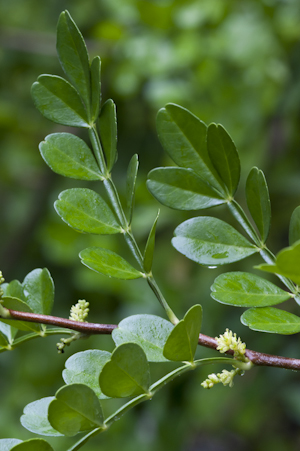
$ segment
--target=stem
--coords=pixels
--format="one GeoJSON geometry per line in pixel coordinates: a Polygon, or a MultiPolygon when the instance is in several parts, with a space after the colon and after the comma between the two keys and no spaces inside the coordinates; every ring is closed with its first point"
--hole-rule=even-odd
{"type": "Polygon", "coordinates": [[[90,141],[91,141],[94,152],[95,157],[99,166],[101,172],[104,177],[107,176],[107,170],[105,161],[102,148],[99,137],[96,130],[96,126],[94,125],[88,130],[90,141]]]}
{"type": "Polygon", "coordinates": [[[80,449],[89,439],[97,435],[103,431],[106,429],[104,429],[99,427],[99,428],[94,429],[86,435],[83,437],[77,442],[66,451],[76,451],[80,449]]]}

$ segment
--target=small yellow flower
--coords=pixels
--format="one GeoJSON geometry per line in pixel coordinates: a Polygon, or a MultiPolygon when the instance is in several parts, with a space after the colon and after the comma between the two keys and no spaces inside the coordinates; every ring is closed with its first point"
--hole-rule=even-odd
{"type": "Polygon", "coordinates": [[[88,315],[89,309],[89,303],[85,300],[79,300],[76,305],[72,306],[70,311],[70,315],[69,319],[75,321],[84,322],[88,315]]]}

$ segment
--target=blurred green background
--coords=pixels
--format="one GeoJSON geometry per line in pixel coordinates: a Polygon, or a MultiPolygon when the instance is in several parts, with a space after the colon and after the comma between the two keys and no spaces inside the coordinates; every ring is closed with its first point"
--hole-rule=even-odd
{"type": "MultiPolygon", "coordinates": [[[[177,253],[169,244],[174,228],[182,221],[194,215],[160,207],[147,191],[145,184],[147,173],[153,167],[172,164],[161,148],[155,132],[155,113],[168,102],[177,103],[189,109],[207,123],[220,122],[225,126],[237,144],[242,161],[242,179],[237,199],[244,205],[244,183],[253,164],[264,170],[269,184],[273,216],[269,247],[275,252],[287,244],[289,218],[300,199],[299,159],[300,129],[300,5],[298,0],[151,0],[54,0],[46,2],[34,0],[0,0],[0,209],[0,267],[7,281],[24,278],[35,267],[48,267],[56,283],[56,302],[53,314],[68,317],[70,306],[83,297],[91,303],[90,321],[116,323],[127,315],[139,313],[164,314],[143,281],[122,282],[97,275],[80,264],[77,252],[90,245],[104,245],[127,257],[128,252],[120,237],[92,237],[74,232],[57,217],[52,205],[60,191],[69,187],[84,186],[82,182],[64,179],[52,173],[39,156],[38,144],[48,134],[69,129],[49,122],[36,111],[30,96],[30,86],[41,73],[63,75],[55,53],[55,29],[60,12],[67,8],[86,39],[91,56],[100,55],[102,60],[102,100],[112,97],[117,104],[119,139],[119,159],[114,171],[114,179],[122,196],[125,190],[126,167],[132,154],[139,153],[140,165],[133,228],[142,248],[157,211],[161,208],[154,267],[154,273],[169,303],[180,317],[193,303],[202,303],[204,310],[203,334],[219,335],[227,326],[239,334],[251,349],[299,358],[299,340],[297,336],[283,337],[251,332],[239,323],[240,310],[218,304],[209,297],[210,286],[217,275],[228,270],[255,271],[251,268],[260,261],[257,256],[224,268],[213,270],[198,266],[177,253]]],[[[206,368],[176,380],[151,402],[140,406],[116,423],[109,431],[85,446],[86,451],[121,449],[125,451],[146,450],[203,451],[298,450],[300,446],[300,382],[298,373],[265,368],[254,369],[230,389],[218,386],[207,392],[199,385],[211,370],[206,368]]],[[[97,337],[75,344],[62,355],[56,355],[56,337],[29,343],[13,352],[2,353],[0,357],[0,437],[30,438],[34,435],[22,428],[19,418],[26,403],[51,395],[63,384],[61,374],[66,358],[75,352],[89,347],[112,350],[111,337],[97,337]]],[[[65,450],[75,439],[50,439],[55,450],[65,450]]],[[[199,213],[213,214],[234,224],[224,207],[199,213]]],[[[160,374],[166,367],[152,365],[153,375],[160,374]]],[[[198,349],[199,356],[216,355],[211,351],[198,349]]],[[[298,313],[292,302],[289,310],[298,313]]]]}

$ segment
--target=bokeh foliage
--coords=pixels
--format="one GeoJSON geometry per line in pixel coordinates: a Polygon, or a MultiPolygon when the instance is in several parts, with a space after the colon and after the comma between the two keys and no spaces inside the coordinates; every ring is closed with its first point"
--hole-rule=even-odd
{"type": "MultiPolygon", "coordinates": [[[[168,102],[175,102],[189,109],[204,121],[222,123],[234,139],[242,159],[242,188],[250,169],[254,164],[264,170],[270,189],[273,219],[270,236],[270,247],[276,252],[288,243],[288,220],[300,197],[299,168],[299,133],[300,67],[299,63],[300,31],[299,27],[300,9],[298,0],[193,0],[89,0],[55,0],[48,2],[33,0],[0,0],[1,51],[0,101],[0,194],[1,216],[0,266],[7,280],[22,278],[36,267],[48,267],[57,285],[54,314],[68,316],[69,307],[82,297],[91,303],[91,321],[117,323],[126,315],[136,313],[162,313],[150,291],[144,289],[143,281],[122,282],[95,275],[79,263],[78,252],[85,247],[110,243],[110,248],[124,254],[126,249],[118,237],[93,238],[74,232],[58,219],[52,204],[61,190],[74,187],[74,183],[52,174],[39,155],[37,145],[48,134],[70,130],[46,121],[34,107],[30,95],[30,87],[40,73],[61,73],[55,50],[55,30],[59,12],[68,9],[87,40],[91,56],[101,55],[103,101],[111,97],[117,105],[119,138],[116,183],[125,190],[126,167],[134,152],[140,155],[140,169],[133,227],[140,240],[145,240],[159,207],[145,188],[146,173],[155,166],[171,164],[156,138],[155,113],[168,102]]],[[[114,426],[99,442],[102,449],[155,449],[193,450],[212,442],[216,449],[228,449],[234,446],[239,450],[296,450],[299,446],[299,375],[281,370],[261,369],[236,385],[232,390],[218,387],[208,392],[199,387],[206,373],[201,371],[174,383],[152,403],[142,406],[114,426]]],[[[239,324],[239,312],[232,308],[217,304],[209,298],[209,287],[220,271],[203,268],[186,260],[172,248],[170,242],[174,228],[190,215],[162,208],[157,228],[157,245],[154,260],[154,271],[170,304],[180,316],[194,303],[201,303],[204,309],[203,332],[217,336],[228,326],[241,335],[250,347],[261,351],[297,356],[298,345],[297,336],[282,338],[251,332],[239,324]]],[[[18,425],[23,406],[40,397],[51,395],[61,384],[60,374],[66,358],[56,355],[55,339],[30,343],[13,353],[0,355],[1,388],[0,437],[29,438],[29,433],[18,425]]],[[[112,346],[108,336],[76,344],[67,354],[88,347],[97,348],[100,339],[110,351],[112,346]]],[[[230,266],[231,270],[250,270],[248,261],[230,266]]],[[[86,451],[92,451],[100,446],[90,442],[86,451]]],[[[259,264],[254,256],[249,265],[259,264]]],[[[152,372],[160,372],[159,367],[151,367],[152,372]]],[[[85,187],[84,182],[76,182],[79,188],[85,187]]],[[[207,351],[200,349],[198,353],[205,356],[207,351]]],[[[221,208],[220,218],[227,218],[221,208]]]]}

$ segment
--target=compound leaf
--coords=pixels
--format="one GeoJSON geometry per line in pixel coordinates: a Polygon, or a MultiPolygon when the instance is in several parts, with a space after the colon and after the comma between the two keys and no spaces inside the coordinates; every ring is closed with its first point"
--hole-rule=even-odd
{"type": "Polygon", "coordinates": [[[48,411],[48,418],[51,426],[62,434],[68,436],[73,436],[80,432],[90,430],[97,427],[101,427],[103,423],[103,415],[101,406],[99,400],[93,390],[85,384],[72,384],[64,386],[56,392],[55,399],[51,401],[48,411]]]}
{"type": "Polygon", "coordinates": [[[143,273],[137,270],[133,267],[125,260],[120,256],[112,251],[102,248],[95,247],[91,247],[81,251],[79,255],[84,265],[95,271],[108,276],[126,280],[130,279],[134,279],[138,278],[143,277],[143,273]]]}
{"type": "Polygon", "coordinates": [[[168,321],[157,316],[144,314],[130,316],[124,319],[119,323],[118,328],[114,329],[112,333],[112,337],[117,347],[118,346],[124,343],[132,342],[137,344],[142,348],[146,355],[148,361],[155,362],[164,362],[168,360],[163,355],[163,348],[170,333],[174,326],[168,321]]]}
{"type": "Polygon", "coordinates": [[[67,133],[55,133],[47,136],[39,145],[40,152],[47,165],[56,173],[71,178],[83,180],[101,180],[101,174],[91,150],[83,140],[73,134],[67,133]]]}
{"type": "Polygon", "coordinates": [[[20,419],[22,426],[28,430],[36,434],[48,436],[61,436],[62,434],[60,433],[51,426],[48,419],[48,408],[51,401],[56,398],[52,397],[48,397],[32,402],[25,407],[23,414],[20,419]]]}
{"type": "Polygon", "coordinates": [[[215,266],[221,265],[237,261],[247,257],[251,255],[259,250],[231,226],[224,222],[216,218],[208,217],[204,216],[190,219],[184,222],[177,227],[174,232],[175,236],[172,240],[172,244],[177,250],[188,258],[202,265],[215,266]]]}
{"type": "Polygon", "coordinates": [[[23,282],[24,292],[26,298],[26,302],[34,313],[48,315],[51,313],[54,301],[54,283],[50,273],[47,268],[39,268],[30,272],[25,278],[23,282]]]}
{"type": "Polygon", "coordinates": [[[107,396],[117,398],[122,397],[136,396],[140,394],[147,393],[150,385],[150,376],[149,365],[145,354],[142,348],[135,343],[124,343],[117,347],[111,355],[111,360],[105,364],[100,375],[100,386],[103,393],[107,396]]]}
{"type": "Polygon", "coordinates": [[[280,309],[269,307],[263,308],[252,308],[243,313],[241,317],[241,322],[248,327],[253,330],[264,332],[281,334],[286,335],[294,334],[300,332],[300,317],[288,312],[284,311],[280,309]]]}
{"type": "Polygon", "coordinates": [[[72,228],[81,232],[97,234],[113,234],[121,232],[121,228],[117,222],[112,211],[100,195],[92,190],[84,188],[73,188],[60,193],[59,198],[54,205],[57,212],[62,219],[72,228]]]}
{"type": "Polygon", "coordinates": [[[275,305],[285,301],[291,297],[291,294],[279,288],[271,282],[252,274],[244,272],[231,272],[222,274],[216,278],[211,288],[212,292],[211,297],[217,301],[224,304],[241,307],[262,307],[275,305]]]}

